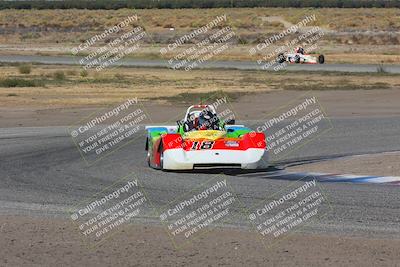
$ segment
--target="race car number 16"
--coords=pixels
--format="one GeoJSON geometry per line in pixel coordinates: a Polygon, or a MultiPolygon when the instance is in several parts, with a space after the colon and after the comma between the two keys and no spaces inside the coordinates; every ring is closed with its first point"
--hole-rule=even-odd
{"type": "Polygon", "coordinates": [[[201,141],[203,142],[194,141],[192,145],[191,150],[199,150],[208,149],[212,149],[213,145],[214,145],[214,141],[201,141]]]}

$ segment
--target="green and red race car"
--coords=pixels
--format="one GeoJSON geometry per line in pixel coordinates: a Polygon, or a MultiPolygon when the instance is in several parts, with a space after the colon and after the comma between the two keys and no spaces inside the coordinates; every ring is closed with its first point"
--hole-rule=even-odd
{"type": "Polygon", "coordinates": [[[174,126],[146,126],[147,134],[146,146],[147,154],[147,161],[149,166],[155,168],[163,170],[189,170],[197,168],[207,168],[211,167],[251,169],[264,168],[268,166],[268,155],[266,149],[266,142],[264,133],[255,132],[248,128],[242,125],[235,125],[234,119],[230,118],[224,120],[220,119],[212,105],[193,105],[188,108],[184,118],[174,126]]]}

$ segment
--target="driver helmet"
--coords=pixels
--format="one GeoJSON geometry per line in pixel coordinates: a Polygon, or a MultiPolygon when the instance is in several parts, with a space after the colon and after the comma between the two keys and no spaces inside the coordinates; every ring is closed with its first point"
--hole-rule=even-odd
{"type": "Polygon", "coordinates": [[[199,115],[198,129],[201,130],[218,130],[219,128],[219,121],[218,117],[215,113],[208,109],[204,109],[199,115]]]}
{"type": "Polygon", "coordinates": [[[207,130],[212,128],[211,122],[211,118],[210,114],[205,113],[207,114],[201,113],[198,119],[198,125],[199,130],[207,130]]]}
{"type": "Polygon", "coordinates": [[[304,50],[303,47],[298,47],[295,49],[295,53],[299,53],[304,54],[304,50]]]}

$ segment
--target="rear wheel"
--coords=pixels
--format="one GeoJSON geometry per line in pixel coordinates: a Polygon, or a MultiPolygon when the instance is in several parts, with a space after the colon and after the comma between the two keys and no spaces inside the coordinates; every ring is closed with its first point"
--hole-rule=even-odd
{"type": "Polygon", "coordinates": [[[324,64],[325,61],[324,56],[325,55],[319,55],[318,59],[318,63],[320,64],[324,64]]]}
{"type": "Polygon", "coordinates": [[[294,59],[295,63],[300,63],[300,57],[301,56],[297,55],[295,57],[295,61],[294,59]]]}
{"type": "Polygon", "coordinates": [[[280,63],[280,64],[285,62],[285,57],[283,53],[280,53],[277,58],[277,62],[280,63]]]}

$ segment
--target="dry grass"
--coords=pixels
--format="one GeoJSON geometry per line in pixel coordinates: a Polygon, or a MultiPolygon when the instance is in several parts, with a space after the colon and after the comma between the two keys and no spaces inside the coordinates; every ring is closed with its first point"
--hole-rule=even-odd
{"type": "Polygon", "coordinates": [[[327,63],[339,63],[362,64],[382,64],[380,63],[389,64],[399,64],[400,62],[400,55],[390,55],[374,54],[358,53],[348,54],[339,53],[335,54],[329,54],[327,57],[327,63]]]}
{"type": "MultiPolygon", "coordinates": [[[[153,34],[166,34],[170,37],[186,32],[204,25],[219,15],[226,14],[229,19],[220,26],[230,25],[246,42],[253,42],[262,40],[268,33],[281,31],[284,27],[283,22],[266,20],[265,17],[272,16],[281,16],[283,20],[293,23],[299,22],[307,15],[315,14],[317,19],[307,26],[316,25],[328,30],[333,30],[339,32],[367,31],[376,32],[380,31],[391,32],[400,30],[400,9],[337,9],[287,8],[237,8],[233,9],[192,9],[132,10],[128,9],[112,10],[0,10],[0,26],[10,32],[3,35],[1,41],[7,43],[12,42],[13,38],[26,42],[34,41],[45,43],[57,42],[62,43],[78,43],[118,23],[128,17],[135,14],[139,15],[139,21],[132,26],[140,25],[153,34]],[[171,27],[175,28],[175,32],[168,31],[171,27]]],[[[343,37],[335,37],[335,42],[339,43],[343,37]]],[[[372,37],[359,42],[373,41],[372,37]]],[[[353,40],[354,36],[344,37],[353,40]]]]}
{"type": "MultiPolygon", "coordinates": [[[[219,15],[226,14],[229,19],[220,26],[230,25],[238,37],[237,44],[233,44],[230,48],[214,57],[215,60],[257,60],[248,54],[249,48],[262,41],[273,33],[279,32],[292,23],[300,22],[306,15],[316,14],[317,20],[309,25],[317,25],[328,31],[318,43],[322,50],[317,52],[327,54],[327,63],[400,63],[398,45],[400,38],[400,9],[331,9],[293,8],[239,8],[237,9],[214,9],[132,10],[128,9],[112,10],[0,10],[0,27],[5,31],[0,36],[2,47],[0,54],[29,54],[48,55],[71,54],[71,48],[125,19],[129,16],[138,15],[140,19],[131,26],[142,25],[150,37],[146,39],[146,44],[131,57],[157,59],[161,57],[159,50],[176,37],[180,36],[206,24],[219,15]],[[387,48],[391,45],[397,48],[387,48]],[[359,31],[365,32],[360,35],[359,31]],[[170,31],[171,26],[174,30],[170,31]]],[[[181,52],[184,47],[173,51],[181,52]]],[[[105,45],[99,41],[97,45],[105,45]]]]}
{"type": "Polygon", "coordinates": [[[183,93],[188,98],[191,94],[195,94],[218,91],[230,92],[234,94],[248,92],[254,93],[281,90],[339,90],[372,89],[400,88],[400,83],[397,76],[385,74],[354,74],[330,73],[294,73],[229,70],[196,70],[188,72],[184,71],[174,71],[169,69],[133,68],[120,68],[104,71],[99,75],[92,72],[86,77],[80,77],[80,68],[69,66],[55,66],[33,65],[31,75],[19,74],[17,67],[6,66],[0,67],[0,77],[15,78],[37,79],[41,76],[44,81],[44,86],[29,88],[25,87],[13,88],[0,88],[0,100],[2,106],[27,107],[60,107],[100,105],[121,102],[129,97],[136,96],[143,99],[157,99],[157,101],[168,101],[172,97],[183,93]],[[64,80],[56,80],[52,78],[55,72],[63,72],[67,74],[64,80]],[[304,82],[299,85],[299,75],[304,82]]]}
{"type": "Polygon", "coordinates": [[[340,31],[348,29],[355,30],[387,31],[400,29],[400,22],[398,18],[400,14],[400,9],[369,8],[359,9],[340,9],[336,8],[330,9],[323,8],[319,9],[307,8],[246,8],[222,9],[172,9],[132,10],[128,9],[112,10],[0,10],[0,26],[12,27],[19,26],[20,28],[36,26],[54,27],[70,29],[75,27],[99,30],[116,24],[128,16],[137,13],[140,17],[140,24],[144,25],[149,29],[174,27],[178,29],[195,28],[204,25],[218,15],[227,14],[229,19],[228,24],[238,29],[256,29],[270,31],[282,29],[282,24],[264,21],[261,17],[270,16],[281,16],[288,21],[295,23],[299,21],[307,15],[316,14],[318,19],[311,25],[317,25],[340,31]]]}

